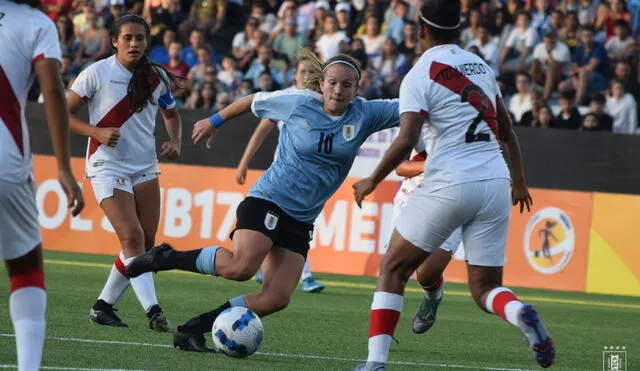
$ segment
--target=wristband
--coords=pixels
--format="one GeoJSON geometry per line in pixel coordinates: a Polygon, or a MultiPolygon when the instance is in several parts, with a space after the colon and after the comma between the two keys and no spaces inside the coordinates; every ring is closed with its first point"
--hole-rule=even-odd
{"type": "Polygon", "coordinates": [[[210,123],[216,130],[224,124],[224,120],[221,117],[219,113],[216,113],[210,117],[209,120],[210,123]]]}

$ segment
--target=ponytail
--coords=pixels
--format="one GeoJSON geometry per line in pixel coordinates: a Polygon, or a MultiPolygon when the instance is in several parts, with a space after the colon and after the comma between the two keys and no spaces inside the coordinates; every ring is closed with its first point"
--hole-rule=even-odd
{"type": "Polygon", "coordinates": [[[306,61],[309,63],[311,70],[307,78],[304,82],[304,88],[312,90],[322,94],[320,87],[320,82],[323,78],[325,69],[330,65],[337,63],[344,63],[352,66],[357,74],[359,83],[359,81],[361,74],[361,68],[359,62],[354,58],[345,54],[339,54],[331,58],[324,63],[321,62],[317,55],[307,48],[303,48],[296,55],[298,62],[306,61]]]}

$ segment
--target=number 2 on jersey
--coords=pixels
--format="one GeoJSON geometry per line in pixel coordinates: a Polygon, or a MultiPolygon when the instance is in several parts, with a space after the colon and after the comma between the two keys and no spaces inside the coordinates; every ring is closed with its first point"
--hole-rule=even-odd
{"type": "Polygon", "coordinates": [[[486,133],[482,133],[474,134],[479,123],[485,118],[485,114],[487,113],[490,102],[487,96],[480,87],[474,84],[467,84],[464,88],[461,95],[461,102],[469,102],[472,106],[478,110],[478,115],[473,120],[468,128],[465,138],[465,143],[470,143],[478,141],[490,141],[490,135],[486,133]]]}

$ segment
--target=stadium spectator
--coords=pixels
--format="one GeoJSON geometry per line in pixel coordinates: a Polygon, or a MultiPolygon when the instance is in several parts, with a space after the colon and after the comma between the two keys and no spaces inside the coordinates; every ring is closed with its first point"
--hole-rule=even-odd
{"type": "Polygon", "coordinates": [[[81,12],[75,15],[73,18],[74,33],[77,35],[81,35],[89,28],[89,24],[87,20],[87,17],[89,14],[96,13],[94,6],[93,0],[82,0],[81,12]]]}
{"type": "MultiPolygon", "coordinates": [[[[202,32],[198,30],[193,30],[189,37],[189,45],[183,48],[181,59],[191,68],[199,63],[198,50],[205,46],[204,38],[202,32]]],[[[209,57],[213,60],[212,56],[209,57]]]]}
{"type": "MultiPolygon", "coordinates": [[[[632,72],[631,65],[627,62],[621,61],[615,64],[614,71],[614,78],[623,81],[625,85],[625,91],[631,94],[638,100],[640,97],[640,83],[638,80],[639,76],[633,77],[632,72]]],[[[638,68],[638,72],[640,72],[640,61],[636,62],[638,68]]]]}
{"type": "MultiPolygon", "coordinates": [[[[603,93],[594,93],[592,96],[590,101],[588,114],[595,115],[598,123],[597,130],[601,131],[612,132],[613,128],[613,119],[610,115],[605,112],[606,98],[603,93]]],[[[595,130],[592,126],[590,130],[595,130]]],[[[584,117],[583,120],[583,128],[584,126],[584,117]]]]}
{"type": "Polygon", "coordinates": [[[582,124],[579,130],[582,131],[604,131],[606,130],[601,123],[600,120],[597,115],[593,114],[594,113],[588,112],[583,118],[582,124]]]}
{"type": "Polygon", "coordinates": [[[502,51],[500,59],[500,70],[502,73],[507,72],[514,72],[528,69],[532,61],[531,55],[537,41],[538,37],[537,33],[534,28],[530,27],[530,16],[528,12],[524,11],[517,14],[516,22],[516,26],[511,32],[505,44],[505,48],[502,51]]]}
{"type": "Polygon", "coordinates": [[[352,38],[356,31],[357,27],[351,16],[351,7],[350,3],[346,2],[338,2],[335,7],[336,18],[338,22],[338,30],[344,33],[348,38],[352,38]]]}
{"type": "Polygon", "coordinates": [[[514,116],[516,126],[517,125],[522,125],[521,121],[525,112],[531,111],[533,107],[533,102],[531,92],[532,77],[526,72],[521,72],[516,75],[516,86],[517,92],[511,99],[509,103],[509,110],[514,116]]]}
{"type": "Polygon", "coordinates": [[[634,38],[631,35],[631,29],[629,23],[624,20],[617,20],[615,23],[615,35],[608,39],[605,45],[605,48],[608,54],[609,59],[613,62],[620,61],[628,61],[633,55],[636,45],[634,38]]]}
{"type": "Polygon", "coordinates": [[[487,63],[493,70],[495,75],[498,76],[499,74],[498,61],[500,55],[497,43],[490,38],[489,31],[485,25],[479,25],[477,32],[477,37],[473,39],[467,44],[466,48],[477,47],[482,54],[484,58],[483,58],[487,63]]]}
{"type": "Polygon", "coordinates": [[[625,0],[609,0],[609,2],[604,2],[600,4],[598,20],[596,22],[596,29],[605,31],[607,40],[615,34],[616,22],[620,20],[626,21],[627,23],[631,22],[631,14],[627,9],[625,0]]]}
{"type": "Polygon", "coordinates": [[[632,95],[626,92],[624,82],[618,79],[614,79],[611,83],[611,92],[607,99],[605,110],[613,119],[613,132],[619,134],[636,134],[638,127],[637,108],[637,104],[632,95]]]}
{"type": "Polygon", "coordinates": [[[194,89],[188,100],[184,103],[184,108],[191,109],[203,109],[210,110],[215,109],[216,99],[215,89],[212,83],[203,83],[198,89],[194,89]]]}
{"type": "Polygon", "coordinates": [[[241,70],[245,70],[251,64],[252,60],[255,56],[255,50],[260,45],[258,40],[254,39],[259,26],[259,20],[250,17],[245,25],[244,30],[236,34],[232,43],[232,50],[233,56],[238,62],[238,68],[241,70]]]}
{"type": "Polygon", "coordinates": [[[67,16],[60,16],[57,21],[56,24],[58,32],[60,46],[61,50],[61,54],[73,54],[75,58],[75,53],[77,50],[77,46],[78,42],[74,32],[73,25],[70,20],[67,16]]]}
{"type": "Polygon", "coordinates": [[[546,104],[543,98],[543,93],[537,89],[532,89],[530,93],[531,97],[531,109],[523,113],[519,122],[517,123],[522,126],[532,127],[535,121],[539,119],[539,115],[540,111],[546,104]]]}
{"type": "Polygon", "coordinates": [[[576,47],[579,42],[579,26],[580,26],[577,13],[575,12],[568,12],[565,18],[565,23],[563,28],[558,31],[558,39],[565,43],[569,48],[573,56],[576,47]]]}
{"type": "Polygon", "coordinates": [[[558,128],[557,120],[554,120],[553,114],[551,110],[548,105],[544,104],[539,110],[537,118],[533,120],[531,126],[534,127],[546,129],[553,128],[558,128]]]}
{"type": "Polygon", "coordinates": [[[396,44],[393,38],[388,37],[385,41],[382,53],[380,57],[374,60],[373,65],[383,82],[384,95],[390,97],[396,97],[399,93],[399,87],[403,74],[400,72],[407,61],[403,54],[398,53],[396,44]]]}
{"type": "Polygon", "coordinates": [[[482,24],[481,16],[479,10],[475,9],[472,9],[469,14],[469,27],[462,30],[459,41],[460,45],[464,46],[469,44],[472,40],[477,39],[479,35],[478,31],[482,24]]]}
{"type": "Polygon", "coordinates": [[[324,0],[319,0],[315,2],[315,7],[314,16],[312,20],[311,29],[309,32],[309,39],[314,43],[321,37],[324,32],[324,22],[326,17],[330,14],[331,10],[330,6],[328,2],[324,0]]]}
{"type": "Polygon", "coordinates": [[[496,12],[495,18],[495,22],[489,23],[490,33],[493,39],[497,43],[499,50],[503,49],[513,29],[510,19],[510,15],[504,10],[499,10],[501,11],[496,12]]]}
{"type": "Polygon", "coordinates": [[[162,43],[153,47],[149,53],[149,57],[153,62],[158,64],[163,65],[168,63],[170,59],[169,53],[169,49],[170,45],[176,41],[176,34],[172,29],[168,29],[164,31],[162,38],[162,43]]]}
{"type": "Polygon", "coordinates": [[[603,46],[595,41],[595,29],[591,26],[585,26],[581,31],[581,44],[576,47],[574,55],[574,63],[571,73],[571,79],[566,81],[567,85],[560,90],[571,88],[576,89],[576,102],[581,104],[589,92],[594,92],[606,90],[608,79],[610,75],[608,58],[605,50],[603,46]]]}
{"type": "Polygon", "coordinates": [[[333,57],[339,53],[341,49],[341,44],[347,44],[349,41],[348,37],[343,33],[338,31],[336,18],[332,15],[327,15],[324,19],[324,32],[315,43],[316,51],[322,62],[325,61],[333,57]]]}
{"type": "Polygon", "coordinates": [[[259,81],[260,75],[263,71],[269,72],[279,84],[282,82],[282,77],[279,70],[273,65],[273,52],[272,47],[268,45],[261,45],[258,50],[258,58],[254,60],[247,71],[244,75],[244,78],[251,80],[254,87],[258,87],[260,83],[259,81]]]}
{"type": "Polygon", "coordinates": [[[111,0],[109,8],[100,15],[104,21],[104,27],[108,30],[112,29],[115,22],[122,16],[125,11],[124,4],[124,0],[111,0]]]}
{"type": "Polygon", "coordinates": [[[380,28],[379,19],[373,15],[369,15],[366,19],[365,29],[365,33],[360,37],[363,41],[368,58],[371,59],[379,57],[382,51],[384,44],[385,37],[380,33],[380,28]]]}
{"type": "Polygon", "coordinates": [[[110,54],[110,38],[106,29],[98,25],[98,17],[95,12],[90,12],[86,14],[86,19],[88,27],[81,35],[79,39],[80,41],[75,61],[75,65],[81,69],[85,68],[91,64],[104,58],[110,54]]]}
{"type": "MultiPolygon", "coordinates": [[[[549,27],[553,28],[556,32],[556,34],[562,29],[564,28],[564,13],[558,10],[553,10],[550,15],[550,19],[549,24],[547,27],[549,27]]],[[[547,28],[543,28],[543,32],[545,29],[547,28]]]]}
{"type": "Polygon", "coordinates": [[[549,26],[544,32],[543,42],[537,45],[533,52],[533,61],[532,76],[534,81],[538,84],[544,87],[544,99],[548,100],[555,89],[558,83],[568,76],[571,65],[571,56],[569,48],[561,41],[557,40],[555,30],[549,26]]]}
{"type": "Polygon", "coordinates": [[[405,22],[403,31],[404,37],[403,41],[398,46],[398,52],[403,54],[408,60],[412,60],[416,54],[418,50],[418,39],[416,23],[413,21],[409,20],[405,22]]]}
{"type": "Polygon", "coordinates": [[[279,33],[276,37],[273,43],[273,47],[279,54],[287,56],[288,60],[293,60],[298,50],[299,50],[307,44],[307,39],[305,35],[297,31],[297,24],[294,16],[290,16],[284,20],[284,31],[279,33]]]}
{"type": "Polygon", "coordinates": [[[236,69],[236,62],[234,58],[230,56],[224,56],[222,62],[222,70],[219,71],[217,75],[217,79],[225,86],[228,92],[234,92],[241,82],[243,77],[242,73],[236,69]]]}
{"type": "Polygon", "coordinates": [[[599,1],[585,0],[581,0],[577,10],[578,18],[580,25],[591,25],[595,23],[598,13],[599,1]]]}
{"type": "Polygon", "coordinates": [[[73,0],[41,0],[40,2],[42,9],[52,21],[56,22],[62,16],[68,17],[71,13],[72,10],[73,0]]]}
{"type": "MultiPolygon", "coordinates": [[[[149,23],[151,26],[151,31],[152,41],[156,42],[158,38],[162,35],[165,30],[176,30],[183,20],[182,14],[178,12],[178,0],[160,0],[159,5],[147,9],[150,13],[149,23]]],[[[146,0],[145,5],[153,1],[146,0]]]]}
{"type": "Polygon", "coordinates": [[[210,55],[210,50],[208,46],[202,45],[197,49],[197,53],[198,63],[190,68],[187,78],[190,86],[191,90],[197,90],[204,81],[205,79],[205,74],[213,71],[213,73],[217,74],[216,69],[211,60],[210,55]]]}
{"type": "Polygon", "coordinates": [[[267,71],[263,71],[259,77],[259,83],[257,87],[258,92],[271,92],[282,89],[275,81],[271,73],[267,71]]]}
{"type": "Polygon", "coordinates": [[[254,93],[254,87],[252,81],[247,79],[243,79],[240,84],[237,88],[234,95],[236,100],[251,94],[254,93]]]}
{"type": "MultiPolygon", "coordinates": [[[[181,59],[182,47],[180,43],[175,41],[170,44],[168,49],[169,61],[162,65],[166,70],[183,79],[187,78],[189,74],[189,66],[181,59]]],[[[186,98],[189,92],[186,86],[176,86],[172,91],[172,93],[179,103],[183,102],[186,98]]]]}
{"type": "Polygon", "coordinates": [[[555,120],[556,128],[562,129],[575,130],[579,129],[582,123],[582,118],[575,104],[575,91],[571,90],[561,91],[559,103],[561,110],[559,114],[557,115],[555,120]]]}
{"type": "Polygon", "coordinates": [[[543,36],[543,31],[551,26],[551,15],[552,9],[550,0],[535,0],[535,7],[531,14],[531,27],[534,28],[540,37],[543,36]]]}
{"type": "Polygon", "coordinates": [[[408,12],[409,8],[409,4],[403,0],[397,0],[393,8],[393,14],[391,18],[387,24],[386,33],[386,37],[390,37],[393,38],[396,44],[400,44],[404,39],[404,24],[407,19],[408,12]]]}

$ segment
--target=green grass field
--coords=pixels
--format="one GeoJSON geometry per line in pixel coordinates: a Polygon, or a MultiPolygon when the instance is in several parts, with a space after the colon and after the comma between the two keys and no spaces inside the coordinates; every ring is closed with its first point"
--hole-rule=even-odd
{"type": "MultiPolygon", "coordinates": [[[[146,318],[131,289],[117,306],[120,317],[132,326],[129,330],[90,325],[87,315],[105,280],[113,257],[47,252],[45,256],[49,298],[47,338],[43,365],[48,369],[89,370],[105,369],[146,370],[350,370],[366,356],[369,307],[375,282],[374,278],[331,275],[318,275],[327,286],[323,294],[307,294],[296,292],[291,304],[285,311],[263,319],[265,327],[265,339],[259,353],[241,361],[218,354],[199,354],[178,352],[171,347],[171,335],[154,333],[149,330],[146,318]]],[[[399,343],[392,346],[389,370],[436,370],[459,369],[482,370],[540,370],[531,357],[518,330],[479,310],[469,297],[465,284],[449,284],[435,326],[425,335],[411,333],[410,320],[420,301],[421,293],[411,281],[405,300],[405,309],[396,333],[399,343]]],[[[557,361],[551,370],[603,370],[603,346],[626,346],[629,370],[640,370],[640,298],[635,298],[525,289],[517,289],[522,301],[535,303],[556,343],[557,361]]],[[[234,283],[223,279],[178,272],[164,272],[154,276],[160,303],[174,326],[194,315],[214,308],[231,297],[258,289],[256,282],[234,283]]],[[[16,364],[14,340],[8,313],[8,280],[4,277],[0,282],[0,311],[4,319],[0,324],[0,368],[11,368],[16,364]]]]}

